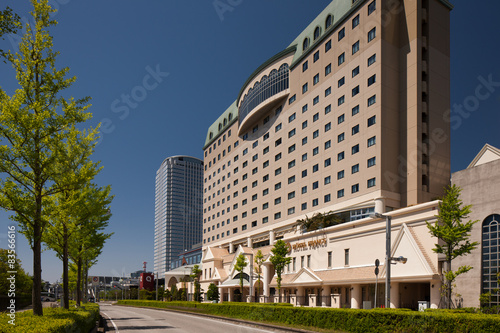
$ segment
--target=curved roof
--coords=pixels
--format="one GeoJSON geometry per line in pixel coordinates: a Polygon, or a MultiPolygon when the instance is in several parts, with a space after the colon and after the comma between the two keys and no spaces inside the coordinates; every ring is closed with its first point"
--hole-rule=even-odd
{"type": "Polygon", "coordinates": [[[236,101],[234,101],[214,123],[209,127],[203,149],[207,148],[210,144],[214,142],[220,135],[223,132],[235,122],[238,118],[238,109],[236,105],[236,101]],[[226,119],[226,123],[224,126],[224,119],[226,119]],[[231,121],[229,119],[231,114],[231,121]],[[212,134],[212,136],[209,135],[212,134]]]}

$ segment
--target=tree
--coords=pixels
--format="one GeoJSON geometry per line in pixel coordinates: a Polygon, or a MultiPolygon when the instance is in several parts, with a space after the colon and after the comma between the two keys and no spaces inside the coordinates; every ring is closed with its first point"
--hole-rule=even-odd
{"type": "MultiPolygon", "coordinates": [[[[247,267],[248,263],[246,261],[246,257],[241,252],[237,258],[236,257],[236,262],[234,268],[238,273],[239,271],[239,279],[240,283],[241,297],[243,297],[243,270],[247,267]]],[[[239,300],[242,301],[243,301],[243,299],[239,300]]]]}
{"type": "Polygon", "coordinates": [[[11,282],[15,282],[15,291],[16,296],[23,294],[31,294],[32,284],[32,279],[24,270],[21,265],[21,260],[17,258],[15,251],[11,249],[0,249],[0,295],[8,296],[11,289],[11,282]],[[10,271],[16,271],[15,281],[8,279],[12,276],[8,272],[10,271]]]}
{"type": "Polygon", "coordinates": [[[281,302],[281,287],[282,273],[286,265],[290,263],[291,259],[290,257],[286,257],[289,251],[287,246],[285,242],[281,239],[276,242],[274,246],[271,250],[272,254],[270,257],[270,261],[274,266],[277,277],[278,294],[281,302]]]}
{"type": "Polygon", "coordinates": [[[199,265],[194,265],[192,269],[190,277],[194,280],[195,291],[194,294],[194,298],[193,300],[198,302],[201,301],[201,285],[199,281],[199,278],[202,273],[202,271],[199,267],[199,265]]]}
{"type": "Polygon", "coordinates": [[[470,233],[474,224],[479,221],[470,221],[463,223],[462,220],[467,219],[471,211],[471,205],[464,206],[460,198],[461,189],[457,185],[452,185],[447,188],[444,196],[439,205],[439,211],[436,222],[433,224],[426,222],[431,235],[438,238],[439,242],[433,249],[434,252],[444,255],[447,265],[447,269],[444,273],[445,290],[444,294],[447,309],[450,309],[452,300],[452,285],[456,277],[469,271],[473,268],[467,265],[461,266],[454,272],[451,267],[452,260],[460,256],[464,256],[471,253],[471,251],[477,247],[478,242],[470,242],[470,233]]]}
{"type": "MultiPolygon", "coordinates": [[[[78,100],[62,97],[62,91],[68,88],[76,81],[76,77],[66,78],[69,68],[58,70],[55,66],[57,53],[52,50],[53,45],[48,30],[57,23],[49,17],[54,11],[46,0],[31,0],[34,9],[31,13],[35,24],[26,23],[25,33],[19,46],[19,53],[14,54],[8,53],[7,58],[14,68],[20,88],[10,97],[0,88],[0,173],[5,175],[0,181],[0,207],[14,213],[10,218],[19,224],[20,232],[25,235],[33,251],[33,315],[43,315],[41,299],[41,249],[42,237],[48,223],[49,212],[47,208],[51,203],[52,196],[65,190],[56,182],[62,175],[60,166],[65,164],[64,144],[71,137],[79,136],[77,144],[82,140],[93,141],[98,133],[96,128],[80,134],[81,124],[91,118],[91,114],[86,111],[90,106],[88,97],[78,100]]],[[[64,184],[68,188],[78,188],[87,180],[75,176],[70,184],[64,184]]]]}
{"type": "Polygon", "coordinates": [[[332,226],[337,225],[345,221],[339,214],[331,213],[332,212],[326,213],[316,213],[310,218],[306,215],[304,219],[297,220],[297,224],[301,227],[304,232],[307,232],[325,228],[332,226]]]}
{"type": "Polygon", "coordinates": [[[219,292],[219,288],[214,283],[210,283],[207,293],[207,299],[212,301],[216,301],[218,302],[220,297],[219,292]]]}
{"type": "Polygon", "coordinates": [[[171,287],[170,293],[171,293],[172,300],[175,301],[179,300],[179,294],[178,289],[176,285],[177,284],[173,284],[171,287]]]}
{"type": "MultiPolygon", "coordinates": [[[[0,11],[0,39],[2,40],[4,39],[3,34],[15,34],[21,25],[20,18],[17,14],[13,13],[11,8],[7,7],[6,6],[6,10],[0,11]]],[[[0,58],[6,58],[7,54],[0,48],[0,58]]]]}
{"type": "Polygon", "coordinates": [[[260,287],[262,275],[262,266],[264,261],[264,257],[261,251],[262,250],[258,250],[255,256],[254,261],[256,265],[254,268],[255,272],[257,275],[257,280],[258,282],[257,287],[257,295],[260,295],[260,287]]]}

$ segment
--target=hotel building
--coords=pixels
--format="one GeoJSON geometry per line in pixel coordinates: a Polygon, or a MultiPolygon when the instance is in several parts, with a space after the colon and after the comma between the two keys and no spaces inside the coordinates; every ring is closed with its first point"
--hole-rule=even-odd
{"type": "Polygon", "coordinates": [[[203,177],[203,161],[196,158],[185,156],[167,157],[162,163],[156,174],[155,199],[155,229],[154,252],[154,272],[162,276],[168,271],[172,269],[171,263],[177,261],[179,254],[187,250],[191,250],[193,245],[200,243],[202,239],[202,203],[203,177]]]}
{"type": "MultiPolygon", "coordinates": [[[[432,200],[442,195],[450,180],[450,136],[446,110],[449,110],[449,13],[452,7],[446,0],[399,0],[392,1],[334,0],[282,51],[268,59],[248,77],[235,100],[208,129],[204,146],[203,207],[203,269],[202,286],[206,291],[210,282],[218,284],[224,300],[233,300],[236,293],[255,291],[250,264],[245,271],[245,288],[240,292],[234,267],[235,257],[243,252],[250,262],[259,248],[267,259],[275,240],[281,239],[290,244],[292,262],[284,271],[281,293],[286,300],[298,305],[313,305],[363,307],[374,306],[374,260],[381,260],[381,279],[384,275],[385,220],[369,218],[370,213],[385,213],[393,217],[392,234],[394,255],[408,257],[408,264],[393,267],[393,306],[416,307],[416,302],[426,300],[437,306],[441,263],[431,249],[436,240],[429,235],[425,223],[434,219],[438,203],[432,200]],[[297,221],[318,213],[338,214],[344,223],[307,233],[297,226],[297,221]]],[[[266,259],[259,299],[272,301],[277,292],[273,266],[266,259]]]]}

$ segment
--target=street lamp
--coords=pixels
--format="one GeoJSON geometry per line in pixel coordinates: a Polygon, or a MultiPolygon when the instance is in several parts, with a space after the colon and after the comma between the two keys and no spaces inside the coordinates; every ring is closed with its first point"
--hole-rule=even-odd
{"type": "Polygon", "coordinates": [[[391,263],[390,265],[391,259],[391,216],[378,213],[369,214],[371,218],[386,218],[386,253],[385,262],[386,270],[386,274],[385,303],[385,307],[390,309],[390,283],[391,263]]]}

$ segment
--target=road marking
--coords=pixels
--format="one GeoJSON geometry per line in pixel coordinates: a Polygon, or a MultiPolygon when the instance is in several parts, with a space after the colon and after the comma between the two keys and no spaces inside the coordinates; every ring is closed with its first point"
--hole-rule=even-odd
{"type": "Polygon", "coordinates": [[[116,332],[119,333],[119,331],[113,320],[110,317],[110,316],[105,313],[101,311],[101,313],[107,317],[108,317],[108,318],[111,322],[114,327],[116,332]]]}

